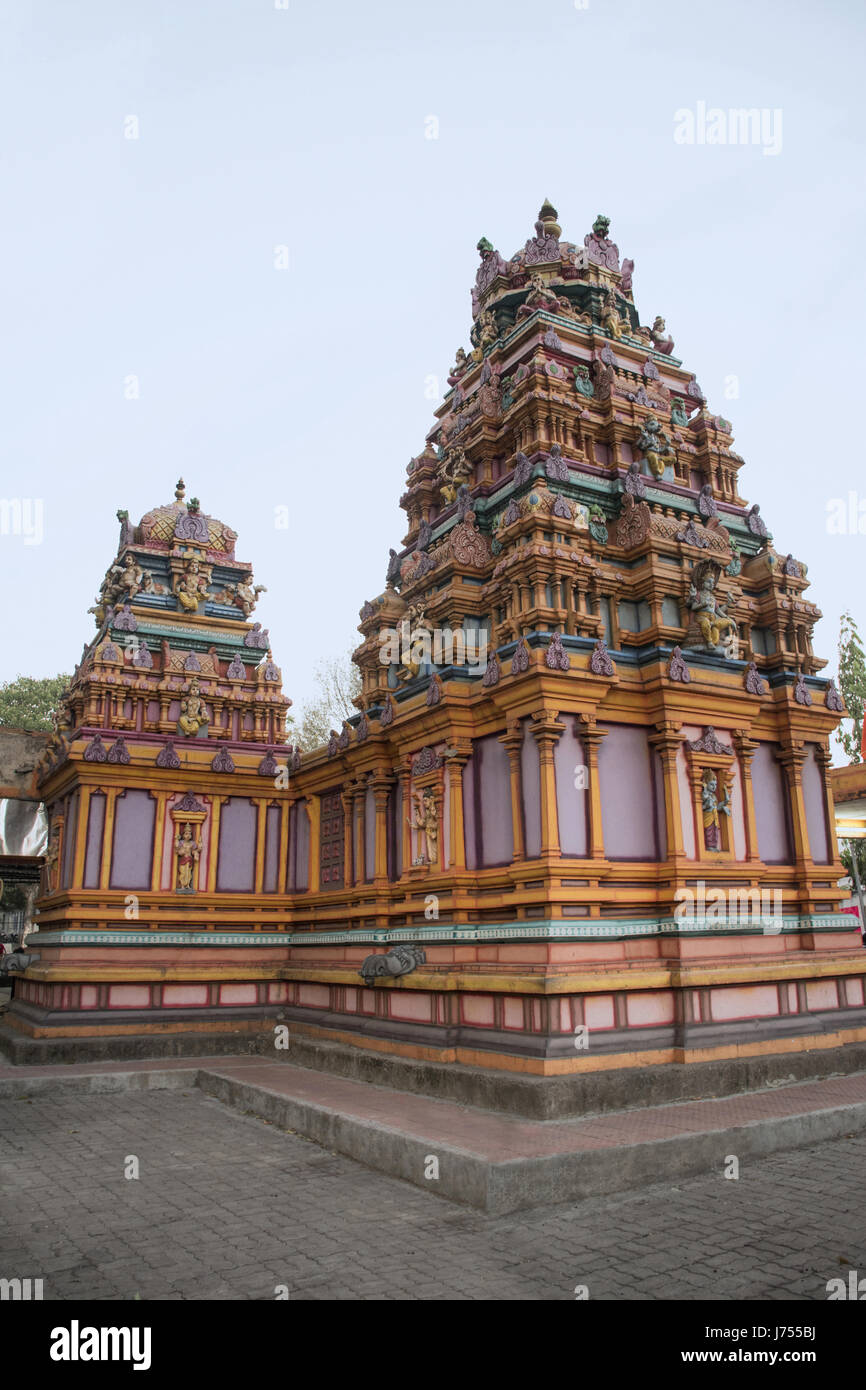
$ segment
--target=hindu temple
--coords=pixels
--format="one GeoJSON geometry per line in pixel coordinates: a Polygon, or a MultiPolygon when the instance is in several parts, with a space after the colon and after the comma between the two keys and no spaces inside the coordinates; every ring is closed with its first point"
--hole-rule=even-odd
{"type": "MultiPolygon", "coordinates": [[[[509,257],[480,239],[468,339],[457,351],[444,398],[404,480],[405,536],[391,552],[382,592],[362,602],[356,662],[363,682],[357,712],[320,748],[300,752],[286,742],[287,701],[268,633],[253,616],[263,588],[235,553],[236,533],[186,498],[184,485],[135,525],[120,511],[120,540],[93,609],[97,633],[85,645],[39,773],[50,826],[34,961],[17,983],[5,1030],[34,1045],[63,1040],[83,1049],[135,1040],[145,1054],[269,1039],[280,1020],[305,1037],[402,1057],[545,1075],[824,1048],[866,1038],[865,961],[855,920],[840,912],[828,741],[844,706],[811,642],[816,619],[804,563],[783,550],[743,482],[730,422],[714,412],[659,315],[644,324],[635,302],[635,261],[622,258],[602,215],[577,244],[563,239],[555,208],[545,202],[527,242],[509,257]]],[[[286,640],[292,615],[269,615],[286,640]]]]}

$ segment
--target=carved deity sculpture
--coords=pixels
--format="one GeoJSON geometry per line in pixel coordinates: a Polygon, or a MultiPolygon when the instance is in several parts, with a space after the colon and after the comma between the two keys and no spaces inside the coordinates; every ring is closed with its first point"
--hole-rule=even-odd
{"type": "Polygon", "coordinates": [[[455,363],[450,372],[447,378],[449,384],[455,387],[460,377],[465,373],[469,363],[466,353],[462,346],[457,349],[455,357],[455,363]]]}
{"type": "Polygon", "coordinates": [[[731,813],[729,788],[725,787],[722,801],[717,799],[717,777],[711,769],[707,769],[703,774],[701,797],[705,848],[711,852],[720,852],[722,848],[721,837],[721,825],[719,817],[720,812],[730,818],[731,813]]]}
{"type": "Polygon", "coordinates": [[[178,892],[195,892],[195,871],[201,852],[201,845],[194,836],[191,823],[185,822],[181,833],[176,836],[174,843],[174,851],[177,863],[176,887],[178,892]]]}
{"type": "Polygon", "coordinates": [[[200,730],[208,725],[209,717],[206,705],[200,694],[200,689],[198,679],[193,677],[189,684],[188,692],[185,698],[181,700],[180,713],[178,721],[178,730],[188,737],[195,737],[200,730]]]}
{"type": "Polygon", "coordinates": [[[472,476],[472,464],[468,461],[463,447],[457,446],[449,450],[437,473],[442,498],[447,503],[451,503],[455,500],[457,492],[461,484],[468,482],[472,476]]]}
{"type": "Polygon", "coordinates": [[[409,822],[414,828],[424,833],[425,855],[426,864],[435,867],[438,863],[439,817],[432,788],[426,787],[423,794],[418,792],[413,817],[409,822]]]}
{"type": "Polygon", "coordinates": [[[603,325],[609,335],[615,339],[620,339],[625,331],[614,291],[609,288],[605,290],[602,314],[603,325]]]}
{"type": "Polygon", "coordinates": [[[267,592],[266,586],[252,584],[252,575],[244,578],[231,588],[232,601],[241,608],[245,617],[249,617],[255,607],[260,593],[267,592]]]}
{"type": "Polygon", "coordinates": [[[203,569],[196,557],[187,561],[185,573],[175,581],[174,592],[182,608],[186,611],[197,612],[200,602],[207,596],[207,587],[210,575],[208,566],[203,569]]]}
{"type": "Polygon", "coordinates": [[[710,650],[718,651],[723,633],[729,643],[728,634],[732,632],[736,635],[736,625],[733,619],[727,614],[725,606],[716,595],[716,575],[711,567],[706,567],[701,576],[696,573],[697,583],[691,582],[686,606],[696,614],[696,619],[705,643],[710,650]]]}
{"type": "Polygon", "coordinates": [[[650,332],[651,339],[656,350],[668,355],[672,353],[675,345],[673,339],[666,334],[666,326],[664,318],[657,316],[654,321],[652,328],[650,332]]]}
{"type": "Polygon", "coordinates": [[[663,477],[666,464],[675,464],[676,455],[670,438],[654,415],[650,415],[644,422],[635,444],[641,450],[653,475],[657,478],[663,477]]]}
{"type": "Polygon", "coordinates": [[[129,602],[139,591],[142,583],[143,571],[138,565],[133,554],[128,553],[122,565],[114,565],[109,573],[116,576],[112,594],[113,599],[119,597],[129,602]]]}
{"type": "Polygon", "coordinates": [[[403,622],[407,624],[410,645],[408,653],[404,654],[403,663],[396,674],[402,683],[408,683],[419,675],[422,666],[428,658],[429,638],[433,631],[433,625],[425,615],[422,605],[411,605],[407,611],[403,622]]]}

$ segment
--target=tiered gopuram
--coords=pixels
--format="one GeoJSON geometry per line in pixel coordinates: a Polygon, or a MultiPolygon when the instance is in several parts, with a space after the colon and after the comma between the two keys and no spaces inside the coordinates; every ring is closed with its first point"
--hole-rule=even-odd
{"type": "Polygon", "coordinates": [[[805,565],[776,549],[758,506],[743,499],[730,423],[711,412],[694,374],[683,367],[661,317],[643,327],[633,300],[632,273],[600,216],[579,246],[565,241],[548,202],[524,247],[508,259],[482,238],[468,351],[460,348],[425,448],[408,466],[405,544],[391,555],[384,592],[361,608],[360,711],[322,748],[299,757],[283,743],[286,704],[264,632],[248,621],[259,589],[233,555],[234,534],[182,500],[148,514],[134,530],[122,514],[121,545],[96,607],[98,633],[77,670],[43,784],[53,835],[36,964],[17,985],[11,1023],[32,1037],[269,1032],[280,1018],[297,1032],[395,1054],[548,1074],[825,1047],[866,1038],[863,952],[854,920],[840,913],[827,743],[843,705],[813,648],[805,565]]]}

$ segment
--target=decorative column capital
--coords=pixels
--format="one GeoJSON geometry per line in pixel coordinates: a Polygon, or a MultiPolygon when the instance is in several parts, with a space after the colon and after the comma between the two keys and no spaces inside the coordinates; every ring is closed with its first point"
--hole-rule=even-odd
{"type": "Polygon", "coordinates": [[[794,784],[798,786],[801,784],[802,767],[807,755],[803,740],[790,738],[783,741],[775,756],[785,769],[794,784]]]}
{"type": "Polygon", "coordinates": [[[759,741],[751,738],[748,730],[738,729],[732,732],[732,743],[738,755],[744,766],[748,767],[758,747],[759,741]]]}
{"type": "Polygon", "coordinates": [[[561,723],[557,710],[546,707],[531,713],[532,725],[532,734],[538,744],[541,753],[552,749],[565,730],[565,726],[561,723]]]}
{"type": "Polygon", "coordinates": [[[472,741],[467,738],[449,738],[445,751],[443,755],[446,766],[453,768],[458,775],[462,773],[463,768],[472,756],[472,741]]]}
{"type": "Polygon", "coordinates": [[[826,772],[832,765],[832,755],[828,744],[824,743],[819,743],[815,745],[815,756],[822,770],[826,772]]]}
{"type": "Polygon", "coordinates": [[[582,741],[590,748],[597,750],[602,739],[608,735],[608,730],[599,728],[596,720],[595,713],[582,712],[578,714],[579,734],[582,741]]]}

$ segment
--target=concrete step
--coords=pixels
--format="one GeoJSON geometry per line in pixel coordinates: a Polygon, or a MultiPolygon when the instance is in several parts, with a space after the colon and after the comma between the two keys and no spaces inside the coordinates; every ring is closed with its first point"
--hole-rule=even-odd
{"type": "Polygon", "coordinates": [[[240,1065],[220,1063],[199,1072],[198,1084],[205,1092],[238,1109],[305,1136],[334,1151],[444,1197],[495,1214],[616,1192],[660,1181],[717,1171],[721,1182],[729,1155],[743,1161],[866,1129],[866,1074],[776,1088],[717,1100],[694,1101],[563,1122],[532,1121],[329,1076],[278,1062],[246,1059],[240,1065]]]}
{"type": "Polygon", "coordinates": [[[728,1097],[681,1102],[567,1120],[539,1121],[396,1090],[271,1059],[240,1056],[208,1058],[25,1067],[0,1066],[0,1098],[119,1092],[150,1088],[199,1089],[225,1104],[432,1193],[492,1214],[613,1193],[663,1181],[716,1172],[720,1181],[731,1155],[743,1166],[749,1160],[866,1130],[866,1073],[757,1090],[728,1097]]]}

